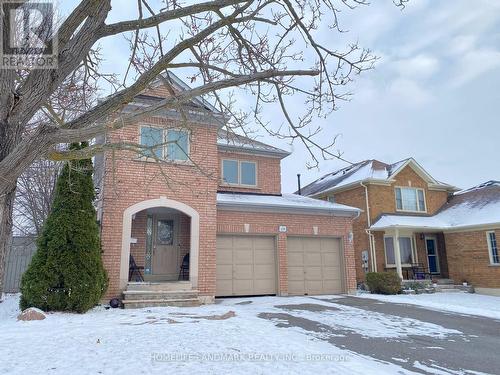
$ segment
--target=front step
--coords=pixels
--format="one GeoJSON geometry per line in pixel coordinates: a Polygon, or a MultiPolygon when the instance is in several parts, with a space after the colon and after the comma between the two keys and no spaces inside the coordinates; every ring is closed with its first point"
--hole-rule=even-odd
{"type": "Polygon", "coordinates": [[[455,285],[454,280],[450,279],[446,279],[440,278],[435,280],[436,284],[441,285],[455,285]]]}
{"type": "Polygon", "coordinates": [[[198,290],[193,290],[190,281],[176,281],[174,282],[150,282],[128,283],[127,288],[123,293],[123,304],[124,308],[141,308],[148,307],[167,306],[188,307],[199,306],[200,302],[198,296],[198,290]]]}
{"type": "Polygon", "coordinates": [[[192,286],[190,281],[173,281],[171,282],[128,282],[126,291],[138,290],[139,291],[192,291],[192,286]]]}
{"type": "Polygon", "coordinates": [[[189,299],[152,299],[124,300],[122,301],[124,309],[155,307],[195,307],[200,306],[199,298],[191,298],[189,299]]]}
{"type": "Polygon", "coordinates": [[[131,290],[127,290],[123,292],[124,300],[147,300],[170,299],[174,300],[181,299],[197,299],[198,295],[198,290],[180,291],[151,291],[131,290]]]}

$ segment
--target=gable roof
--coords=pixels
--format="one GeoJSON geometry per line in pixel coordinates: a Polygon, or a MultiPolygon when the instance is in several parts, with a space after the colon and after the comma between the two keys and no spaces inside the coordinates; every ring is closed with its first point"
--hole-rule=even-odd
{"type": "MultiPolygon", "coordinates": [[[[212,124],[222,128],[227,121],[225,115],[201,96],[192,98],[187,102],[180,106],[185,110],[184,114],[192,121],[212,124]]],[[[142,93],[135,96],[133,100],[126,105],[123,110],[125,112],[131,112],[143,109],[149,106],[156,104],[165,98],[157,96],[142,93]]],[[[179,92],[191,89],[191,87],[184,82],[177,76],[173,73],[169,71],[165,71],[159,76],[151,82],[151,87],[159,87],[165,84],[164,80],[168,80],[174,90],[179,92]]],[[[182,119],[181,115],[178,109],[172,108],[166,108],[155,111],[155,116],[162,116],[174,119],[182,119]]]]}
{"type": "Polygon", "coordinates": [[[289,152],[278,148],[235,133],[220,129],[218,133],[218,137],[217,144],[219,149],[230,151],[240,152],[244,151],[250,153],[283,158],[291,154],[289,152]]]}
{"type": "Polygon", "coordinates": [[[434,188],[441,188],[452,191],[459,190],[448,184],[442,183],[435,179],[427,172],[412,158],[408,158],[391,164],[386,163],[373,159],[367,160],[353,164],[349,166],[325,175],[301,189],[301,195],[313,196],[344,189],[365,182],[375,182],[390,183],[396,175],[400,172],[407,166],[409,166],[434,188]]]}
{"type": "Polygon", "coordinates": [[[500,181],[489,181],[466,190],[455,193],[452,197],[435,215],[431,216],[395,215],[383,215],[374,223],[370,229],[375,230],[381,230],[391,228],[434,229],[439,230],[450,230],[480,226],[491,225],[496,225],[500,226],[500,181]]]}

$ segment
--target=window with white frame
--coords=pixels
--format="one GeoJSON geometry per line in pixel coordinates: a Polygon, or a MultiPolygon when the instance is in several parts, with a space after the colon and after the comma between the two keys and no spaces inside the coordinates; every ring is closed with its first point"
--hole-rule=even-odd
{"type": "Polygon", "coordinates": [[[419,188],[403,187],[395,187],[396,202],[396,206],[397,210],[401,211],[424,212],[426,211],[425,197],[424,190],[419,188]]]}
{"type": "Polygon", "coordinates": [[[227,184],[235,185],[252,186],[257,186],[257,166],[255,162],[234,160],[224,159],[222,162],[222,181],[227,184]]]}
{"type": "Polygon", "coordinates": [[[496,235],[494,231],[490,231],[486,233],[487,235],[488,246],[490,258],[490,263],[496,265],[500,265],[500,256],[498,250],[496,238],[496,235]]]}
{"type": "MultiPolygon", "coordinates": [[[[400,236],[399,239],[399,243],[401,264],[406,266],[414,263],[413,253],[414,255],[413,246],[413,241],[412,237],[408,237],[400,236]]],[[[395,253],[394,238],[387,235],[384,239],[386,260],[386,266],[396,266],[395,253]]]]}
{"type": "Polygon", "coordinates": [[[142,126],[141,129],[140,139],[141,145],[150,147],[150,149],[142,151],[142,154],[147,157],[155,157],[159,159],[175,161],[187,161],[189,158],[189,133],[187,130],[177,129],[165,129],[146,126],[142,126]]]}

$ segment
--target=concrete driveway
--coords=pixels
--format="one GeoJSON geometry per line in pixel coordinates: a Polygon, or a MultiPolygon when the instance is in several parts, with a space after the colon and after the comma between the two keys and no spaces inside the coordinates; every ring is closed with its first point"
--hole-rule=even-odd
{"type": "Polygon", "coordinates": [[[262,313],[258,317],[274,321],[277,327],[301,329],[318,338],[341,348],[381,361],[393,363],[415,373],[466,374],[480,372],[494,374],[500,373],[500,321],[482,317],[430,310],[412,305],[391,303],[353,297],[326,298],[316,297],[308,297],[307,303],[295,304],[287,304],[287,298],[279,299],[276,305],[282,312],[262,313]],[[384,335],[385,326],[388,334],[384,335]],[[409,327],[406,332],[403,327],[409,327]]]}

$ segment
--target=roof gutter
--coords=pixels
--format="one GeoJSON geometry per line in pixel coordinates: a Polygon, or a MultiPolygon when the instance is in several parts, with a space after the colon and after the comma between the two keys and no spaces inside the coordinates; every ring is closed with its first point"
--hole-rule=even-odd
{"type": "Polygon", "coordinates": [[[238,202],[217,202],[217,208],[231,210],[239,210],[244,209],[248,211],[253,209],[256,212],[268,211],[273,212],[280,212],[304,214],[313,213],[327,215],[350,217],[356,218],[360,216],[361,209],[349,209],[335,208],[337,209],[318,207],[303,207],[292,205],[276,205],[266,203],[266,204],[246,202],[242,203],[238,202]]]}
{"type": "Polygon", "coordinates": [[[290,155],[292,153],[287,151],[281,150],[280,151],[264,150],[253,148],[228,145],[217,143],[217,146],[219,149],[241,153],[242,152],[246,152],[251,154],[255,154],[267,156],[271,156],[278,157],[282,159],[290,155]]]}

